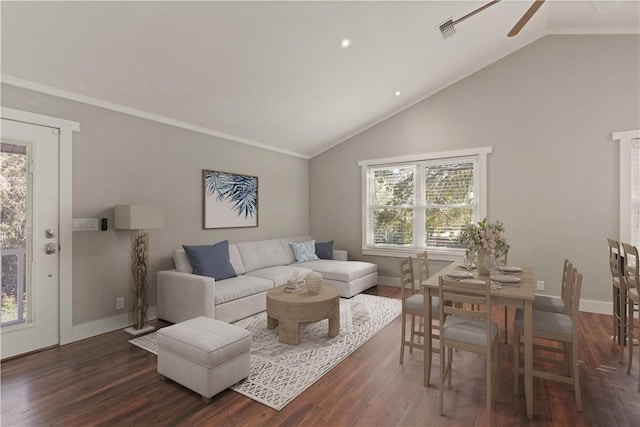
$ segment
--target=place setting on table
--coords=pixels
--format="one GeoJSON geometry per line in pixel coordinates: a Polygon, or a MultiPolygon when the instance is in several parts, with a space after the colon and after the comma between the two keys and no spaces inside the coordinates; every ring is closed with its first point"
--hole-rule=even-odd
{"type": "Polygon", "coordinates": [[[481,274],[471,259],[471,257],[465,257],[463,264],[456,265],[456,268],[444,274],[449,278],[463,282],[480,284],[479,282],[485,283],[488,278],[491,282],[492,290],[498,291],[504,286],[509,286],[520,287],[521,275],[523,271],[522,267],[506,265],[500,265],[498,258],[494,255],[490,255],[488,263],[488,274],[481,274]]]}

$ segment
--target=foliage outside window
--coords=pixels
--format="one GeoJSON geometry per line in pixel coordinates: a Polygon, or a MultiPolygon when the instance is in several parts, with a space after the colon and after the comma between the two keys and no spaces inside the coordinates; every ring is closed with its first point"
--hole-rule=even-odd
{"type": "Polygon", "coordinates": [[[26,307],[24,298],[17,298],[25,293],[18,288],[24,289],[24,283],[19,279],[25,276],[26,221],[27,177],[27,159],[26,152],[21,147],[12,144],[2,143],[0,155],[0,245],[2,250],[1,269],[2,292],[1,297],[1,320],[3,325],[7,322],[19,320],[25,316],[24,309],[26,307]]]}
{"type": "MultiPolygon", "coordinates": [[[[363,251],[372,250],[410,251],[425,250],[456,254],[464,252],[459,238],[466,225],[476,222],[484,212],[484,203],[480,184],[484,167],[484,154],[490,152],[490,148],[460,152],[443,153],[442,157],[436,155],[425,155],[403,161],[392,162],[380,161],[367,161],[359,163],[363,168],[364,199],[363,210],[363,251]]],[[[387,160],[406,160],[397,158],[387,160]]]]}

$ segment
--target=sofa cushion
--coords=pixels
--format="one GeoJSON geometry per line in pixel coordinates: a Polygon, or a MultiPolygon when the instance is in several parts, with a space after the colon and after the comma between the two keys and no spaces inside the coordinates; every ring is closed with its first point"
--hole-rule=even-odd
{"type": "Polygon", "coordinates": [[[292,248],[295,256],[296,262],[301,262],[317,260],[319,258],[315,253],[315,240],[308,241],[299,243],[291,242],[289,243],[292,248]]]}
{"type": "Polygon", "coordinates": [[[333,241],[326,242],[315,242],[315,253],[319,259],[329,259],[329,260],[333,259],[333,241]]]}
{"type": "Polygon", "coordinates": [[[236,274],[240,275],[245,273],[245,269],[238,249],[236,243],[229,243],[229,256],[230,262],[234,269],[236,274]]]}
{"type": "Polygon", "coordinates": [[[273,239],[271,240],[266,240],[247,242],[237,242],[236,245],[238,249],[246,272],[248,272],[264,268],[279,265],[287,265],[288,258],[279,240],[273,239]]]}
{"type": "Polygon", "coordinates": [[[212,245],[203,245],[195,246],[183,245],[183,246],[193,270],[193,274],[211,277],[217,280],[222,280],[233,277],[237,275],[229,260],[229,241],[225,240],[212,245]]]}
{"type": "Polygon", "coordinates": [[[319,259],[319,260],[312,261],[295,264],[296,267],[303,267],[315,270],[321,274],[324,278],[344,282],[348,282],[367,275],[371,273],[377,272],[377,265],[372,263],[356,261],[340,261],[319,259]]]}
{"type": "Polygon", "coordinates": [[[182,247],[173,251],[172,255],[175,267],[178,272],[187,273],[192,274],[193,272],[192,268],[185,251],[182,247]]]}
{"type": "Polygon", "coordinates": [[[274,283],[272,280],[265,278],[250,276],[246,274],[221,281],[215,283],[215,305],[218,305],[259,293],[264,292],[274,287],[274,283]]]}
{"type": "Polygon", "coordinates": [[[312,271],[311,269],[300,267],[297,264],[289,266],[277,266],[256,270],[245,274],[250,276],[266,278],[272,280],[275,284],[276,287],[281,286],[286,284],[288,279],[293,276],[296,271],[303,278],[312,271]]]}

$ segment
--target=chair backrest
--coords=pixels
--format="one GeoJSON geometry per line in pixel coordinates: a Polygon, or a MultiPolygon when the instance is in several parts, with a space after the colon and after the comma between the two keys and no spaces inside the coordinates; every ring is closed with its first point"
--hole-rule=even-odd
{"type": "Polygon", "coordinates": [[[583,275],[579,273],[576,268],[573,268],[570,288],[570,296],[569,303],[570,309],[567,314],[574,320],[574,325],[577,325],[577,316],[579,311],[579,307],[583,275]]]}
{"type": "MultiPolygon", "coordinates": [[[[469,282],[452,280],[443,276],[439,276],[439,321],[442,326],[445,318],[450,315],[473,319],[485,320],[487,331],[491,331],[491,311],[490,288],[489,283],[478,281],[469,282]],[[449,301],[453,304],[445,303],[449,301]],[[475,304],[476,308],[472,308],[475,304]]],[[[487,332],[487,338],[486,345],[490,348],[491,340],[491,336],[487,332]]]]}
{"type": "Polygon", "coordinates": [[[419,253],[417,255],[419,283],[422,284],[430,277],[429,269],[428,254],[426,251],[419,253]]]}
{"type": "Polygon", "coordinates": [[[411,257],[408,257],[399,261],[400,273],[400,277],[401,297],[403,301],[409,296],[415,293],[415,286],[413,266],[413,262],[411,257]],[[412,289],[412,292],[408,293],[408,289],[412,289]]]}
{"type": "Polygon", "coordinates": [[[624,251],[624,276],[622,281],[626,289],[627,288],[638,288],[640,281],[640,273],[638,267],[638,260],[639,262],[638,253],[638,249],[634,246],[626,243],[622,243],[624,251]]]}
{"type": "Polygon", "coordinates": [[[567,259],[565,259],[563,269],[561,287],[561,297],[565,305],[565,314],[570,308],[568,303],[570,296],[570,288],[572,277],[573,271],[573,267],[571,262],[567,259]]]}
{"type": "Polygon", "coordinates": [[[610,270],[613,278],[620,278],[621,267],[620,246],[619,242],[612,239],[607,239],[609,247],[609,258],[610,270]]]}

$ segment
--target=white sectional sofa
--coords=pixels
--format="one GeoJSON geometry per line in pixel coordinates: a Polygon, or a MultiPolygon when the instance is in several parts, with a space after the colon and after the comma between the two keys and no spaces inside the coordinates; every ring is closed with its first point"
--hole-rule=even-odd
{"type": "Polygon", "coordinates": [[[180,322],[200,316],[204,316],[228,322],[232,322],[266,310],[266,292],[274,287],[286,284],[287,279],[297,271],[303,277],[314,269],[322,274],[325,285],[337,288],[341,297],[349,298],[377,284],[377,265],[372,263],[347,260],[347,251],[333,250],[333,259],[320,259],[297,263],[290,242],[305,242],[311,240],[308,235],[293,238],[229,243],[229,261],[238,276],[220,280],[210,277],[193,274],[191,265],[184,249],[175,250],[173,254],[175,269],[157,272],[157,312],[158,318],[174,323],[180,322]]]}

